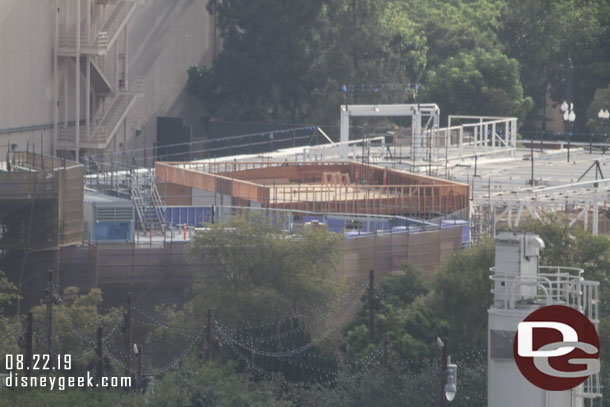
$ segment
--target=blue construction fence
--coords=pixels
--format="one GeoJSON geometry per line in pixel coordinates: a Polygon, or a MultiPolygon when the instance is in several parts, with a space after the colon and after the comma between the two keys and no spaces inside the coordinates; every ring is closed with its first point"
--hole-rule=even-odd
{"type": "Polygon", "coordinates": [[[279,211],[251,208],[220,207],[204,206],[200,207],[188,206],[168,206],[165,211],[165,223],[170,226],[180,228],[186,223],[187,227],[203,227],[208,223],[216,222],[237,214],[245,214],[256,212],[268,217],[277,222],[283,223],[286,230],[290,230],[297,225],[302,225],[312,222],[324,223],[329,230],[336,233],[343,233],[347,238],[351,238],[373,234],[398,233],[419,233],[432,230],[445,229],[455,227],[462,227],[462,244],[466,247],[470,242],[470,233],[468,221],[464,220],[442,220],[438,222],[432,222],[419,219],[398,216],[392,217],[370,217],[358,215],[324,214],[300,214],[296,217],[291,211],[279,211]]]}

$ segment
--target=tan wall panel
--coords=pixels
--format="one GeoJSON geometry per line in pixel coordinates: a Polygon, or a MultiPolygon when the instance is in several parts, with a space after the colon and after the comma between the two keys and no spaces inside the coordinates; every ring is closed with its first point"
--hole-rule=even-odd
{"type": "Polygon", "coordinates": [[[191,188],[189,187],[168,182],[162,183],[157,183],[157,187],[160,195],[162,199],[167,205],[172,206],[178,206],[191,205],[192,199],[191,188]]]}

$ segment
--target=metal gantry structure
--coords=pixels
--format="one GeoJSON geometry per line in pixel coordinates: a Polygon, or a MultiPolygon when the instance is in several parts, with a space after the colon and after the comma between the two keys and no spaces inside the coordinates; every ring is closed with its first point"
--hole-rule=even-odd
{"type": "Polygon", "coordinates": [[[54,130],[53,145],[54,151],[62,151],[74,158],[78,163],[82,151],[96,153],[113,147],[116,152],[117,142],[117,134],[121,126],[126,126],[125,118],[134,104],[142,84],[140,80],[132,87],[129,82],[129,70],[128,24],[137,7],[145,0],[55,0],[57,12],[56,17],[54,64],[54,130]],[[60,91],[60,81],[63,87],[60,91]]]}

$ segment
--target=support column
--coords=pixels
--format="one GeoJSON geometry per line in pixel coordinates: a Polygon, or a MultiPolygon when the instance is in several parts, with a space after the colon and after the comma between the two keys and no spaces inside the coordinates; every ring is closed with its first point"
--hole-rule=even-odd
{"type": "Polygon", "coordinates": [[[128,75],[129,71],[128,62],[129,58],[128,57],[128,25],[129,24],[125,23],[124,34],[124,83],[125,91],[128,91],[129,87],[128,82],[128,75]]]}
{"type": "Polygon", "coordinates": [[[119,89],[119,78],[118,59],[119,55],[118,48],[119,48],[117,43],[114,48],[115,52],[114,53],[114,67],[115,77],[115,81],[114,85],[115,89],[119,89]]]}
{"type": "Polygon", "coordinates": [[[510,147],[511,146],[510,142],[509,131],[509,122],[508,119],[505,123],[505,135],[504,133],[505,145],[506,147],[510,147]]]}
{"type": "Polygon", "coordinates": [[[419,109],[416,109],[412,117],[413,122],[412,125],[412,153],[415,160],[422,158],[423,154],[422,153],[422,136],[421,117],[421,113],[419,109]]]}
{"type": "Polygon", "coordinates": [[[68,87],[68,63],[64,58],[63,68],[64,74],[63,83],[64,91],[63,89],[64,96],[64,100],[63,109],[64,117],[63,128],[67,130],[69,117],[68,113],[69,103],[68,98],[69,100],[68,87]]]}
{"type": "Polygon", "coordinates": [[[484,147],[486,151],[489,147],[489,128],[487,124],[486,123],[483,127],[484,135],[483,134],[484,143],[484,147]]]}
{"type": "MultiPolygon", "coordinates": [[[[91,98],[91,66],[90,57],[88,54],[86,57],[86,89],[85,114],[86,136],[90,137],[90,125],[91,117],[90,119],[91,108],[90,104],[91,98]]],[[[91,0],[86,0],[86,29],[88,41],[89,41],[89,36],[91,32],[91,0]]]]}
{"type": "Polygon", "coordinates": [[[511,122],[511,130],[512,146],[516,148],[517,142],[517,119],[513,119],[511,122]]]}
{"type": "Polygon", "coordinates": [[[348,146],[347,142],[349,141],[349,112],[345,110],[347,106],[341,106],[340,132],[340,143],[341,141],[340,150],[340,156],[342,160],[347,160],[347,152],[348,146]]]}
{"type": "Polygon", "coordinates": [[[91,68],[90,57],[88,54],[85,59],[86,63],[86,86],[85,114],[86,134],[88,138],[90,135],[90,125],[91,117],[90,119],[91,108],[90,104],[91,92],[91,68]]]}
{"type": "Polygon", "coordinates": [[[75,115],[75,161],[79,163],[80,135],[80,69],[81,47],[81,13],[80,6],[81,0],[77,0],[76,4],[76,62],[75,79],[76,83],[75,90],[76,104],[75,115]]]}
{"type": "Polygon", "coordinates": [[[586,232],[588,228],[589,213],[590,203],[590,202],[591,201],[587,201],[585,202],[584,211],[584,219],[583,228],[586,232]]]}
{"type": "Polygon", "coordinates": [[[59,83],[58,60],[59,36],[59,0],[55,0],[54,4],[55,8],[55,20],[54,43],[53,78],[54,76],[54,111],[53,134],[53,140],[51,148],[51,156],[55,156],[57,154],[58,136],[59,99],[59,83]]]}
{"type": "Polygon", "coordinates": [[[459,136],[458,147],[461,148],[463,144],[463,128],[464,127],[460,126],[459,131],[459,136]]]}
{"type": "Polygon", "coordinates": [[[592,211],[592,234],[594,235],[598,235],[599,222],[599,218],[598,214],[599,210],[599,205],[597,200],[593,200],[592,211]]]}
{"type": "Polygon", "coordinates": [[[491,144],[492,148],[495,148],[496,146],[496,124],[494,123],[492,124],[491,135],[491,144]]]}
{"type": "Polygon", "coordinates": [[[490,215],[491,227],[491,234],[492,238],[495,238],[496,236],[496,216],[495,205],[496,204],[492,203],[490,205],[490,209],[491,217],[490,215]]]}
{"type": "Polygon", "coordinates": [[[478,141],[478,127],[473,127],[473,135],[475,151],[477,151],[478,141]]]}

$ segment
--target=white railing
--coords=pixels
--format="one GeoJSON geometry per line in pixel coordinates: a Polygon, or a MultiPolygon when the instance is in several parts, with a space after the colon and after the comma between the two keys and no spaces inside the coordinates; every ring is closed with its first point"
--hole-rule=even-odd
{"type": "Polygon", "coordinates": [[[116,86],[117,81],[117,75],[115,71],[114,63],[109,63],[110,58],[106,58],[105,56],[96,55],[91,58],[93,63],[100,73],[109,83],[113,92],[116,86]]]}
{"type": "Polygon", "coordinates": [[[458,141],[458,147],[464,143],[463,136],[465,130],[473,134],[472,140],[469,144],[486,149],[500,147],[515,148],[517,141],[517,118],[513,117],[472,116],[456,115],[448,115],[448,129],[461,127],[460,133],[460,137],[458,141]],[[452,121],[456,120],[465,121],[470,121],[470,123],[462,124],[458,126],[452,126],[452,121]]]}
{"type": "MultiPolygon", "coordinates": [[[[81,52],[86,53],[101,54],[105,54],[115,39],[121,28],[140,2],[132,0],[119,0],[117,1],[107,2],[106,6],[111,4],[112,9],[107,12],[109,17],[105,19],[99,17],[94,19],[91,23],[91,27],[89,32],[84,32],[81,30],[80,40],[81,52]]],[[[76,28],[72,27],[67,31],[63,26],[59,35],[59,48],[65,52],[69,50],[75,51],[77,46],[77,39],[76,28]]]]}
{"type": "Polygon", "coordinates": [[[537,275],[523,275],[512,273],[498,272],[494,266],[490,269],[492,273],[490,279],[495,283],[492,292],[494,294],[496,307],[503,309],[511,309],[517,307],[517,300],[530,301],[535,304],[544,305],[565,305],[581,311],[596,325],[599,319],[599,282],[585,280],[581,275],[585,272],[579,268],[552,266],[540,266],[537,275]],[[523,296],[520,287],[536,287],[532,295],[523,296]]]}
{"type": "MultiPolygon", "coordinates": [[[[80,141],[83,147],[96,148],[100,145],[105,145],[118,125],[120,120],[126,113],[136,94],[122,93],[117,95],[111,102],[107,110],[100,108],[94,116],[89,127],[85,125],[80,125],[80,141]]],[[[59,141],[63,143],[74,144],[76,135],[76,126],[71,126],[67,128],[60,127],[59,132],[59,141]]]]}

